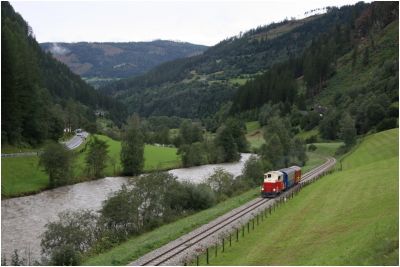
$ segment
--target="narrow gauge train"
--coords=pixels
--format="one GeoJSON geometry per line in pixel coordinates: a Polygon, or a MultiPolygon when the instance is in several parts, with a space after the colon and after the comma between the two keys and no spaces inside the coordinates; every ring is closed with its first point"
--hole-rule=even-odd
{"type": "Polygon", "coordinates": [[[301,179],[301,168],[297,166],[292,166],[287,168],[281,169],[277,171],[271,171],[264,174],[264,179],[263,184],[261,190],[261,195],[263,198],[270,197],[274,197],[284,191],[299,183],[301,179]]]}

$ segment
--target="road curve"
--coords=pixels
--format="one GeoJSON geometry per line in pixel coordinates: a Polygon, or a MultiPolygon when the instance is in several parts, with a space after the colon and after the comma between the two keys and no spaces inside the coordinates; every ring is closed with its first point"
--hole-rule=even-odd
{"type": "MultiPolygon", "coordinates": [[[[89,133],[87,132],[83,132],[79,135],[80,136],[76,135],[70,139],[71,140],[64,142],[60,142],[63,144],[69,149],[72,150],[80,146],[87,137],[88,137],[89,133]]],[[[23,157],[36,156],[40,155],[42,151],[35,151],[34,152],[30,152],[10,153],[2,153],[1,156],[2,158],[9,157],[23,157]]]]}
{"type": "Polygon", "coordinates": [[[72,150],[78,147],[82,144],[89,134],[88,132],[83,132],[78,135],[77,133],[73,138],[65,142],[63,142],[68,149],[72,150]]]}
{"type": "Polygon", "coordinates": [[[203,249],[221,241],[221,237],[235,231],[235,229],[240,229],[251,219],[261,212],[271,208],[279,202],[282,201],[305,185],[311,182],[331,169],[336,164],[336,159],[329,157],[325,163],[304,174],[300,183],[296,186],[290,189],[273,199],[269,199],[257,198],[227,213],[181,237],[155,250],[148,253],[135,261],[132,262],[128,265],[181,265],[194,256],[202,253],[205,250],[203,249]]]}

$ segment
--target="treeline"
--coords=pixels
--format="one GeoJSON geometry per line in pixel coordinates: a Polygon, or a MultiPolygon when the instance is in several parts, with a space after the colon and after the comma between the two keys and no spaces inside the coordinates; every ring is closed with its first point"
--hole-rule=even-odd
{"type": "Polygon", "coordinates": [[[94,109],[107,110],[111,118],[120,123],[125,120],[126,112],[124,106],[116,101],[97,92],[69,70],[65,65],[59,63],[49,55],[42,51],[35,39],[32,29],[12,7],[8,2],[2,2],[2,71],[2,143],[19,144],[26,142],[33,146],[47,139],[57,140],[62,134],[64,128],[72,127],[71,121],[76,121],[77,125],[72,125],[77,128],[83,127],[82,123],[88,124],[94,121],[94,109]],[[75,120],[70,120],[69,116],[75,116],[80,118],[75,120]]]}
{"type": "Polygon", "coordinates": [[[249,152],[248,143],[245,137],[245,125],[237,119],[230,118],[219,126],[214,136],[203,134],[203,131],[199,124],[194,124],[187,120],[183,121],[180,127],[179,134],[175,140],[175,144],[178,148],[178,154],[181,154],[183,166],[187,167],[207,164],[238,161],[240,158],[240,152],[249,152]]]}

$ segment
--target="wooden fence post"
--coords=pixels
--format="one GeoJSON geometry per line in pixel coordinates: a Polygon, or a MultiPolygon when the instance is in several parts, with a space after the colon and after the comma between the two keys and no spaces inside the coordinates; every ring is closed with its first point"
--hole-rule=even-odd
{"type": "Polygon", "coordinates": [[[209,264],[209,250],[207,247],[206,252],[206,263],[209,264]]]}

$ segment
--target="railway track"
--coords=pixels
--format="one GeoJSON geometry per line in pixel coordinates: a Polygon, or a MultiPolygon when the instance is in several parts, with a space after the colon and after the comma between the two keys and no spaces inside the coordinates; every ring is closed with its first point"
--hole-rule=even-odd
{"type": "Polygon", "coordinates": [[[236,209],[226,218],[220,222],[210,223],[208,227],[203,227],[206,228],[196,232],[196,230],[186,235],[182,238],[176,240],[154,251],[147,254],[138,260],[131,263],[130,265],[147,265],[154,266],[161,265],[167,262],[208,238],[229,227],[246,215],[252,214],[261,208],[269,208],[279,200],[284,197],[290,194],[300,186],[303,186],[327,171],[335,165],[336,161],[334,158],[327,158],[327,161],[323,164],[315,168],[303,175],[299,184],[291,188],[276,198],[270,199],[257,198],[257,199],[250,202],[244,207],[236,209]]]}

